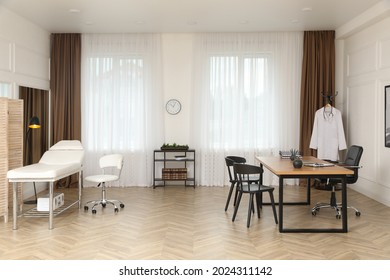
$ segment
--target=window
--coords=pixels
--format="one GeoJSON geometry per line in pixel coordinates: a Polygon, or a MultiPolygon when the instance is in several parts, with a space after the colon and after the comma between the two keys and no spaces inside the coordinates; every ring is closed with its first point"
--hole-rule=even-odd
{"type": "Polygon", "coordinates": [[[268,54],[259,54],[252,56],[214,56],[210,57],[210,94],[211,98],[210,109],[212,112],[209,129],[210,131],[210,144],[211,148],[216,149],[230,150],[237,149],[246,149],[256,147],[263,148],[267,146],[266,138],[261,135],[265,128],[265,124],[260,120],[266,120],[265,112],[267,112],[266,107],[272,106],[272,88],[269,87],[270,84],[269,79],[272,75],[269,63],[272,59],[272,56],[268,54]],[[239,136],[235,137],[232,134],[232,127],[236,128],[237,133],[247,135],[247,137],[243,137],[239,136]]]}
{"type": "Polygon", "coordinates": [[[153,158],[153,149],[163,142],[163,111],[161,107],[163,95],[161,91],[160,36],[153,34],[125,34],[121,35],[113,34],[82,34],[82,140],[85,151],[85,174],[95,174],[100,171],[98,164],[99,159],[102,155],[110,153],[120,153],[124,155],[124,171],[121,175],[121,185],[130,186],[150,186],[152,182],[151,162],[153,158]]]}
{"type": "Polygon", "coordinates": [[[90,100],[87,105],[89,110],[89,122],[85,130],[89,135],[85,139],[85,146],[94,149],[101,149],[105,151],[112,150],[120,150],[135,151],[143,148],[145,142],[143,130],[145,126],[144,109],[146,107],[144,79],[145,74],[144,61],[142,58],[132,57],[112,57],[93,57],[88,59],[89,79],[90,84],[86,85],[92,90],[85,92],[85,99],[90,100]],[[99,140],[97,140],[95,134],[99,135],[99,140]]]}
{"type": "Polygon", "coordinates": [[[224,157],[230,155],[244,156],[248,163],[255,164],[255,155],[277,155],[278,151],[299,146],[299,103],[302,57],[303,32],[268,32],[266,33],[216,33],[196,34],[194,41],[194,72],[192,110],[192,135],[190,144],[196,148],[199,158],[197,162],[199,174],[198,183],[204,186],[219,186],[228,184],[228,178],[224,164],[224,157]]]}
{"type": "Polygon", "coordinates": [[[11,85],[7,83],[4,83],[0,82],[0,97],[11,97],[11,85]]]}

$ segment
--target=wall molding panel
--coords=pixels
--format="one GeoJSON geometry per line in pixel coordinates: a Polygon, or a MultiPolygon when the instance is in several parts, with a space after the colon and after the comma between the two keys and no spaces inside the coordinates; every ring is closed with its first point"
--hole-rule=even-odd
{"type": "Polygon", "coordinates": [[[376,161],[376,151],[375,146],[371,144],[377,141],[378,137],[377,134],[377,126],[376,128],[377,119],[375,114],[366,114],[368,108],[375,108],[377,99],[373,98],[373,94],[366,94],[369,93],[375,93],[376,89],[376,81],[371,81],[371,83],[366,83],[348,88],[347,99],[348,109],[347,126],[347,130],[346,132],[349,146],[354,144],[364,146],[364,152],[362,160],[362,164],[364,168],[360,170],[360,175],[370,180],[374,181],[376,177],[377,166],[376,161]],[[370,135],[370,138],[365,136],[370,135]]]}
{"type": "Polygon", "coordinates": [[[48,66],[50,61],[50,58],[31,49],[17,45],[15,45],[15,59],[14,57],[15,65],[15,73],[34,78],[45,80],[49,79],[49,70],[48,66]]]}
{"type": "Polygon", "coordinates": [[[388,37],[388,38],[380,40],[379,43],[379,69],[383,69],[390,68],[390,37],[388,37]]]}
{"type": "Polygon", "coordinates": [[[13,23],[11,24],[0,24],[0,81],[12,84],[16,87],[21,85],[46,90],[50,90],[50,80],[49,76],[50,66],[50,33],[40,28],[32,23],[0,6],[1,20],[2,23],[13,23]]]}
{"type": "Polygon", "coordinates": [[[12,42],[8,40],[1,38],[0,39],[0,71],[8,72],[12,72],[12,42]]]}
{"type": "Polygon", "coordinates": [[[347,77],[352,77],[372,72],[376,71],[377,67],[376,59],[377,55],[377,46],[376,42],[375,42],[361,48],[348,53],[347,56],[347,77]]]}
{"type": "Polygon", "coordinates": [[[344,41],[342,55],[345,66],[343,70],[343,87],[346,93],[344,108],[344,115],[347,125],[347,141],[349,145],[353,144],[362,145],[364,150],[361,162],[362,168],[359,172],[359,180],[352,188],[373,199],[390,206],[390,175],[388,167],[390,163],[390,148],[386,148],[384,144],[385,131],[384,124],[384,86],[390,84],[390,36],[387,30],[390,20],[389,16],[343,39],[344,41]]]}

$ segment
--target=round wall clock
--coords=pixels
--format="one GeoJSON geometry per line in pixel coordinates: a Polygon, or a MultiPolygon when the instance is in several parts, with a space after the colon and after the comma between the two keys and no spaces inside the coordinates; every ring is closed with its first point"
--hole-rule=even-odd
{"type": "Polygon", "coordinates": [[[179,113],[181,109],[181,104],[178,100],[174,99],[171,99],[167,101],[166,105],[166,109],[169,114],[175,115],[179,113]]]}

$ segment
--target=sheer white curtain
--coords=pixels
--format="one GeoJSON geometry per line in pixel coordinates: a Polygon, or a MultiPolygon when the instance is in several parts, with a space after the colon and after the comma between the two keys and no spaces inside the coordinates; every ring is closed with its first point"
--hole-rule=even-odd
{"type": "Polygon", "coordinates": [[[148,186],[152,185],[153,150],[163,142],[163,124],[161,72],[161,40],[160,35],[154,34],[83,34],[82,39],[82,142],[85,149],[85,175],[99,173],[98,159],[103,155],[110,153],[122,153],[124,157],[124,165],[119,183],[120,186],[148,186]]]}
{"type": "MultiPolygon", "coordinates": [[[[256,155],[266,155],[277,154],[280,149],[299,148],[299,135],[300,89],[303,42],[303,32],[276,33],[239,33],[197,34],[194,43],[194,67],[192,135],[193,145],[197,150],[198,157],[197,174],[197,183],[206,186],[220,186],[228,184],[224,157],[228,155],[235,155],[244,156],[248,162],[254,164],[256,155]]],[[[267,175],[266,180],[272,180],[271,176],[267,175]]]]}

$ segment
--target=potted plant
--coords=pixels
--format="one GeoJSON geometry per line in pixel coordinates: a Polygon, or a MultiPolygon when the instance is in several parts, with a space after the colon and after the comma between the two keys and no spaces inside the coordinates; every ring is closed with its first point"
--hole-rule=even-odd
{"type": "Polygon", "coordinates": [[[300,156],[300,154],[299,150],[295,149],[292,149],[290,150],[291,154],[290,158],[293,162],[294,169],[295,168],[301,168],[303,166],[303,162],[300,156]]]}
{"type": "Polygon", "coordinates": [[[179,145],[175,143],[171,144],[167,143],[165,143],[161,146],[161,150],[188,150],[189,148],[189,146],[187,145],[179,145]]]}
{"type": "Polygon", "coordinates": [[[299,157],[299,150],[295,149],[290,149],[290,160],[293,161],[298,155],[299,157]]]}

